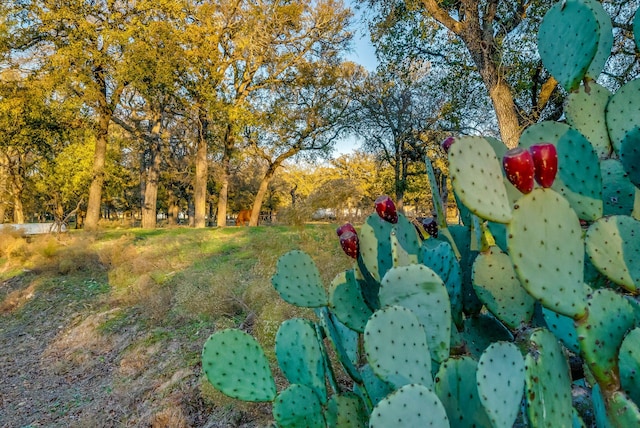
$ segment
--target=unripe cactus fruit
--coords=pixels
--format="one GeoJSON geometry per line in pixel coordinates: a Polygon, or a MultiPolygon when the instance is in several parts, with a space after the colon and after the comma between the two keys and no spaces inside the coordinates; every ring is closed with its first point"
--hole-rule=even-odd
{"type": "Polygon", "coordinates": [[[448,153],[449,149],[454,142],[455,142],[455,138],[451,136],[450,136],[441,142],[441,146],[445,153],[448,153]]]}
{"type": "Polygon", "coordinates": [[[534,186],[534,163],[532,155],[529,151],[520,147],[517,147],[506,152],[503,158],[503,167],[508,180],[522,193],[527,194],[533,190],[534,186]]]}
{"type": "Polygon", "coordinates": [[[383,195],[378,197],[375,201],[375,208],[378,215],[384,220],[395,225],[398,221],[398,217],[396,207],[393,201],[388,195],[383,195]]]}
{"type": "Polygon", "coordinates": [[[532,156],[534,165],[534,179],[541,187],[548,188],[552,186],[556,176],[558,168],[558,157],[556,147],[550,143],[540,143],[530,146],[529,150],[532,156]]]}
{"type": "Polygon", "coordinates": [[[339,237],[345,232],[351,232],[355,234],[357,234],[356,230],[352,224],[347,222],[341,226],[336,229],[337,236],[339,237]]]}

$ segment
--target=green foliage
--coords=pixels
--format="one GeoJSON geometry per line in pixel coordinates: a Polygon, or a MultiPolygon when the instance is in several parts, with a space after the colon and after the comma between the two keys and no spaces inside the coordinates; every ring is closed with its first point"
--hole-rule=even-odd
{"type": "MultiPolygon", "coordinates": [[[[321,322],[318,326],[341,352],[340,362],[353,381],[353,389],[369,416],[361,419],[358,426],[389,426],[400,423],[410,426],[448,425],[509,427],[526,420],[531,427],[582,426],[592,412],[601,426],[636,426],[640,421],[636,372],[638,357],[634,348],[637,337],[638,211],[632,208],[639,189],[627,179],[620,194],[626,201],[608,201],[625,171],[618,159],[600,158],[614,152],[613,138],[630,125],[619,120],[640,109],[640,97],[632,99],[624,92],[633,87],[631,83],[609,99],[607,108],[588,106],[588,114],[607,124],[607,146],[603,146],[602,131],[583,126],[588,136],[570,126],[549,122],[531,127],[520,142],[523,148],[548,139],[558,147],[560,189],[538,187],[524,195],[507,189],[498,158],[505,152],[495,141],[479,137],[456,139],[448,152],[455,193],[467,209],[464,226],[441,223],[448,235],[446,245],[438,238],[418,238],[405,217],[399,213],[397,224],[390,224],[373,213],[360,228],[360,252],[352,270],[337,278],[332,287],[349,287],[349,292],[339,293],[341,309],[335,315],[356,327],[345,308],[359,311],[366,306],[373,312],[361,332],[362,318],[355,329],[339,329],[331,322],[334,305],[316,310],[321,322]],[[586,404],[575,401],[571,391],[574,385],[587,390],[586,404]],[[354,344],[354,337],[362,337],[363,349],[350,347],[351,355],[345,365],[346,343],[354,344]],[[461,289],[464,297],[474,296],[480,306],[456,303],[461,289]],[[600,167],[607,162],[615,162],[616,180],[607,177],[613,168],[600,167]],[[503,233],[499,240],[505,248],[497,249],[491,230],[503,233]],[[506,230],[488,227],[488,221],[506,224],[506,230]],[[606,218],[609,209],[629,210],[606,218]],[[464,288],[465,277],[473,280],[474,288],[464,288]],[[451,277],[458,281],[457,287],[444,284],[451,277]],[[584,375],[570,367],[583,366],[584,375]],[[456,265],[463,272],[452,276],[456,265]]],[[[576,90],[587,70],[592,70],[590,60],[574,62],[557,57],[562,69],[549,68],[551,73],[561,73],[568,90],[576,90]]],[[[597,25],[600,19],[590,2],[567,1],[567,12],[577,13],[590,24],[597,25]]],[[[292,267],[286,254],[274,278],[314,277],[308,265],[292,267]]],[[[572,55],[546,36],[540,38],[541,49],[556,50],[554,56],[572,55]]],[[[590,103],[585,93],[571,99],[575,123],[587,123],[584,118],[577,120],[580,103],[590,103]]],[[[334,366],[329,363],[326,378],[336,396],[344,391],[332,383],[334,366]]],[[[306,302],[315,292],[302,280],[297,280],[306,302]]],[[[561,3],[544,20],[555,21],[565,12],[561,3]]],[[[577,25],[578,40],[591,36],[577,25]]],[[[296,352],[305,357],[308,345],[296,352]]],[[[315,421],[322,417],[321,410],[316,409],[315,421]]],[[[565,45],[579,42],[563,39],[565,45]]]]}

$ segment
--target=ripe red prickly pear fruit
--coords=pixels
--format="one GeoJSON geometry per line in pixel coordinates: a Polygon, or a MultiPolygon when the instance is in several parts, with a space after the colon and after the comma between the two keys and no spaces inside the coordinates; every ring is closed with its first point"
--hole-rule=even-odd
{"type": "Polygon", "coordinates": [[[338,236],[341,236],[343,233],[348,231],[353,233],[355,234],[357,233],[353,225],[349,223],[346,223],[336,229],[336,232],[338,236]]]}
{"type": "Polygon", "coordinates": [[[455,138],[451,136],[450,136],[441,142],[441,146],[445,153],[448,153],[449,149],[454,142],[455,142],[455,138]]]}
{"type": "Polygon", "coordinates": [[[529,151],[531,152],[534,164],[534,173],[535,181],[541,186],[545,188],[551,187],[556,177],[558,165],[558,157],[556,147],[550,143],[540,143],[529,146],[529,151]]]}
{"type": "Polygon", "coordinates": [[[388,195],[383,195],[378,197],[375,201],[375,208],[378,215],[384,220],[389,222],[393,224],[397,223],[398,219],[397,211],[395,205],[393,201],[388,195]]]}
{"type": "Polygon", "coordinates": [[[431,237],[436,238],[438,237],[438,225],[436,219],[431,217],[429,217],[422,220],[422,225],[425,230],[431,237]]]}
{"type": "Polygon", "coordinates": [[[506,152],[503,158],[503,167],[508,180],[521,192],[525,194],[530,193],[534,187],[534,164],[531,152],[520,147],[517,147],[506,152]]]}
{"type": "Polygon", "coordinates": [[[339,239],[342,248],[347,255],[355,259],[358,257],[359,251],[359,239],[356,233],[350,231],[346,231],[341,234],[339,239]]]}

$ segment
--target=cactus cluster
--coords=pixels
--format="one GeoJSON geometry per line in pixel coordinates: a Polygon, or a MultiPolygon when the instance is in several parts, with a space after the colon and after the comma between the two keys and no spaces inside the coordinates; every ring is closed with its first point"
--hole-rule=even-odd
{"type": "MultiPolygon", "coordinates": [[[[293,319],[283,323],[276,337],[276,359],[290,386],[278,392],[263,350],[249,334],[234,330],[216,331],[203,346],[203,368],[209,381],[224,394],[243,400],[273,402],[273,417],[280,427],[375,427],[406,426],[559,427],[580,426],[623,427],[640,426],[640,171],[640,79],[629,82],[613,94],[595,82],[609,54],[612,41],[611,21],[596,0],[566,0],[551,7],[541,26],[538,42],[542,62],[569,94],[565,108],[567,123],[543,122],[530,127],[522,134],[516,155],[528,157],[524,162],[510,162],[511,153],[496,139],[476,137],[449,138],[442,144],[448,154],[452,185],[460,212],[460,224],[448,224],[428,159],[426,163],[437,215],[429,223],[429,233],[397,211],[388,196],[376,200],[376,210],[358,230],[349,224],[337,230],[344,252],[355,260],[352,268],[338,275],[326,289],[322,282],[310,256],[297,250],[281,256],[272,283],[279,294],[287,303],[315,309],[315,320],[293,319]],[[336,364],[354,381],[347,389],[335,381],[336,364]],[[516,164],[526,165],[527,173],[513,172],[516,164]],[[571,393],[586,390],[586,398],[571,393]]],[[[634,24],[636,42],[640,25],[637,15],[634,24]]]]}

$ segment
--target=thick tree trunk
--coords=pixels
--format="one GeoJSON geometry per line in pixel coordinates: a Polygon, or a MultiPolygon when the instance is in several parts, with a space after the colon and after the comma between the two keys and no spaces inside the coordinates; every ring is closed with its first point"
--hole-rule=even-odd
{"type": "Polygon", "coordinates": [[[170,226],[174,226],[178,224],[179,207],[178,205],[176,196],[172,193],[170,193],[169,197],[168,218],[168,222],[170,226]]]}
{"type": "Polygon", "coordinates": [[[151,164],[148,168],[142,209],[142,229],[152,229],[156,227],[157,223],[157,199],[161,160],[161,153],[160,142],[151,148],[151,164]]]}
{"type": "Polygon", "coordinates": [[[8,194],[9,196],[8,187],[8,175],[4,164],[4,160],[0,157],[0,224],[5,223],[5,218],[8,202],[8,194]]]}
{"type": "Polygon", "coordinates": [[[16,195],[14,195],[13,202],[13,223],[18,224],[22,224],[25,222],[23,206],[20,196],[16,195]]]}
{"type": "Polygon", "coordinates": [[[279,165],[271,165],[268,169],[261,181],[253,203],[251,215],[249,222],[249,226],[257,226],[258,224],[262,205],[270,183],[274,176],[276,170],[279,165]]]}
{"type": "Polygon", "coordinates": [[[208,120],[201,115],[199,119],[200,125],[198,140],[198,145],[196,154],[194,188],[194,227],[201,228],[206,226],[205,218],[206,216],[207,189],[208,168],[207,159],[207,144],[208,120]]]}
{"type": "Polygon", "coordinates": [[[92,175],[92,180],[89,191],[89,195],[85,220],[84,225],[85,230],[92,231],[97,230],[101,211],[101,198],[104,181],[106,153],[108,136],[108,130],[110,119],[110,115],[102,114],[99,120],[99,127],[95,145],[92,175]]]}

